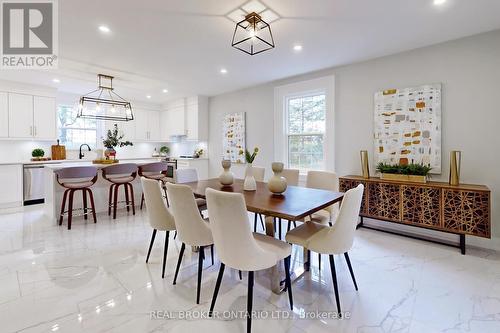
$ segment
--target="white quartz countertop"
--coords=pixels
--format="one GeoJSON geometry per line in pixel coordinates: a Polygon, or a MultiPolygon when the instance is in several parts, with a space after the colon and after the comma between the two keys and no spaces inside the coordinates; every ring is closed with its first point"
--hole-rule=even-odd
{"type": "MultiPolygon", "coordinates": [[[[67,159],[69,160],[60,160],[38,161],[32,161],[28,160],[18,161],[0,161],[0,165],[43,165],[60,164],[91,163],[91,160],[67,159]]],[[[155,161],[160,161],[160,158],[152,157],[146,157],[142,158],[133,158],[121,159],[124,163],[125,161],[129,162],[140,160],[146,160],[150,162],[155,161]]]]}
{"type": "Polygon", "coordinates": [[[58,170],[71,167],[92,166],[96,167],[100,169],[113,165],[120,164],[127,164],[132,163],[138,165],[142,165],[150,163],[157,159],[134,159],[132,160],[120,160],[120,162],[115,164],[94,164],[90,161],[81,161],[78,163],[74,163],[44,164],[45,168],[54,170],[58,170]]]}

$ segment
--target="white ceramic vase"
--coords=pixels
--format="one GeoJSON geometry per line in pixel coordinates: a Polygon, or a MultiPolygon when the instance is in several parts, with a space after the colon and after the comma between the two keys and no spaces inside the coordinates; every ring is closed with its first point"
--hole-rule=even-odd
{"type": "Polygon", "coordinates": [[[219,177],[219,179],[220,183],[224,186],[229,186],[233,184],[234,180],[234,176],[232,172],[230,170],[231,165],[231,161],[229,160],[222,160],[222,166],[224,170],[219,177]]]}
{"type": "Polygon", "coordinates": [[[253,175],[253,167],[251,163],[248,163],[246,167],[245,173],[244,186],[244,190],[247,191],[256,191],[256,187],[257,187],[255,179],[253,175]]]}
{"type": "Polygon", "coordinates": [[[283,171],[284,165],[283,163],[279,162],[276,162],[272,163],[272,169],[274,173],[274,175],[269,179],[268,184],[268,188],[270,192],[277,195],[281,194],[286,191],[287,185],[286,178],[281,176],[281,172],[283,171]]]}

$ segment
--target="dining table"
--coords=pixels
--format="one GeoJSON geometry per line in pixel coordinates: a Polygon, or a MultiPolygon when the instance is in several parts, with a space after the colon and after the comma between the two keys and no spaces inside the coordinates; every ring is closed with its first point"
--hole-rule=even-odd
{"type": "MultiPolygon", "coordinates": [[[[235,179],[232,185],[226,186],[222,185],[217,177],[212,179],[200,180],[183,184],[190,186],[195,196],[196,197],[205,199],[205,193],[207,188],[228,192],[239,193],[243,194],[248,211],[265,216],[265,232],[267,236],[275,237],[275,223],[276,219],[282,219],[294,222],[302,222],[309,216],[316,212],[336,203],[341,202],[343,197],[344,193],[304,187],[294,186],[287,186],[286,191],[281,194],[274,194],[270,192],[265,182],[257,182],[256,190],[252,191],[248,191],[244,190],[243,179],[235,179]]],[[[283,265],[278,264],[271,269],[271,289],[274,293],[278,294],[284,291],[283,265]]],[[[303,257],[302,261],[303,265],[293,265],[294,269],[291,273],[292,280],[294,281],[303,276],[305,272],[309,270],[310,264],[310,257],[308,249],[304,248],[302,252],[303,257]]]]}

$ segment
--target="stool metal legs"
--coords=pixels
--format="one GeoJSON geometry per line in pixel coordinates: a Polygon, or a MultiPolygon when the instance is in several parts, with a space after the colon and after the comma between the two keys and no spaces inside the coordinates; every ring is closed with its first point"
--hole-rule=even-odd
{"type": "Polygon", "coordinates": [[[73,209],[74,193],[77,191],[82,191],[83,209],[83,215],[86,221],[88,218],[89,209],[92,213],[94,224],[97,221],[96,216],[94,199],[93,194],[90,188],[77,188],[75,189],[67,189],[64,191],[59,219],[59,225],[62,225],[65,213],[67,213],[68,230],[71,230],[72,221],[73,217],[73,209]],[[88,208],[87,196],[90,200],[90,208],[88,208]],[[66,205],[66,201],[68,201],[68,209],[65,211],[66,205]]]}

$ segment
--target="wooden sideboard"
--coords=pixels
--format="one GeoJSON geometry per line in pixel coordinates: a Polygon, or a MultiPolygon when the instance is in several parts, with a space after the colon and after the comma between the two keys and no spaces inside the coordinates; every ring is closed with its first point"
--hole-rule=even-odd
{"type": "Polygon", "coordinates": [[[487,186],[462,184],[455,186],[442,182],[415,183],[411,182],[382,180],[376,177],[364,178],[360,176],[346,176],[340,178],[340,191],[346,191],[360,184],[366,186],[359,216],[441,231],[459,235],[462,254],[465,254],[465,235],[472,235],[487,238],[491,238],[491,224],[490,191],[487,186]]]}

